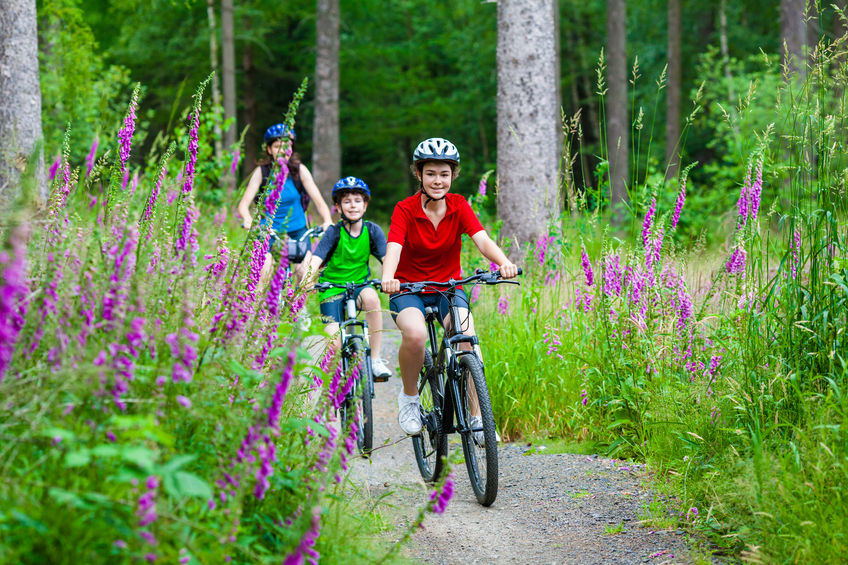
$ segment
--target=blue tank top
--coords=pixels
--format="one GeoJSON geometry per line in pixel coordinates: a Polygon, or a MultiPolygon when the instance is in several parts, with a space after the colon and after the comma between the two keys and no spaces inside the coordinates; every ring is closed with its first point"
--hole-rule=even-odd
{"type": "MultiPolygon", "coordinates": [[[[287,177],[280,198],[272,224],[274,231],[279,234],[287,233],[302,229],[306,227],[306,217],[302,207],[300,194],[292,181],[291,177],[287,177]]],[[[267,224],[267,219],[263,218],[262,225],[267,224]]]]}

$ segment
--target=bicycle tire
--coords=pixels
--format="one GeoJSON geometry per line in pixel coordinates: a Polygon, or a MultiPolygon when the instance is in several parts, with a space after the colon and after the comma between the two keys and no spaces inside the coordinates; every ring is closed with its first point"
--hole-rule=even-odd
{"type": "Polygon", "coordinates": [[[362,343],[357,343],[357,357],[360,361],[360,377],[358,385],[359,398],[361,401],[359,410],[360,420],[360,426],[357,442],[358,447],[363,454],[370,452],[373,448],[373,420],[372,403],[373,377],[371,365],[371,355],[364,349],[362,343]]]}
{"type": "Polygon", "coordinates": [[[477,501],[484,506],[490,506],[496,498],[498,487],[498,469],[497,436],[491,404],[482,365],[476,355],[464,355],[459,358],[459,384],[460,396],[458,409],[463,410],[466,423],[471,419],[471,394],[470,385],[474,387],[480,408],[484,441],[482,445],[475,439],[475,430],[467,429],[460,434],[468,473],[477,501]]]}
{"type": "Polygon", "coordinates": [[[419,435],[412,436],[412,440],[416,461],[421,475],[425,482],[431,483],[437,480],[443,474],[447,452],[447,441],[442,429],[443,382],[433,369],[433,361],[429,350],[425,350],[425,358],[419,378],[418,386],[424,427],[419,435]]]}

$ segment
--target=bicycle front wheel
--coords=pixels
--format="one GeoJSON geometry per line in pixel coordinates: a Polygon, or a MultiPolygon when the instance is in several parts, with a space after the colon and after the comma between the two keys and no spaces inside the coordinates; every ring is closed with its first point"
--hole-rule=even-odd
{"type": "Polygon", "coordinates": [[[372,405],[373,377],[371,365],[371,358],[370,354],[364,351],[360,345],[357,352],[357,357],[360,369],[359,394],[361,401],[359,405],[360,427],[357,444],[361,452],[366,453],[370,452],[373,448],[373,426],[372,405]]]}
{"type": "Polygon", "coordinates": [[[422,413],[423,427],[421,433],[412,437],[412,442],[417,464],[422,478],[427,482],[434,482],[440,477],[444,469],[447,452],[447,442],[442,430],[443,382],[439,375],[434,371],[432,358],[429,350],[425,350],[425,358],[419,379],[418,387],[422,413]]]}
{"type": "Polygon", "coordinates": [[[466,465],[470,480],[478,502],[484,506],[490,506],[497,496],[498,484],[498,469],[497,436],[491,403],[482,366],[478,358],[473,355],[464,355],[459,358],[459,386],[460,396],[458,409],[462,410],[467,426],[461,436],[466,465]],[[475,400],[479,406],[479,416],[471,416],[475,400]]]}

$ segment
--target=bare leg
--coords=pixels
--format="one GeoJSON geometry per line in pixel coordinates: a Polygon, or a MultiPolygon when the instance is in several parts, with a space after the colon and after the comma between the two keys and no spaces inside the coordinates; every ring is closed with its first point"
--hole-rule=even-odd
{"type": "Polygon", "coordinates": [[[358,298],[358,306],[360,310],[364,311],[370,332],[370,341],[373,358],[381,358],[382,324],[382,315],[380,302],[376,292],[371,288],[365,288],[360,294],[358,298]]]}
{"type": "Polygon", "coordinates": [[[404,393],[410,396],[418,395],[417,381],[424,359],[424,350],[427,339],[427,332],[424,317],[420,310],[410,307],[401,311],[396,318],[396,323],[402,334],[402,339],[398,354],[398,360],[400,368],[404,393]]]}
{"type": "MultiPolygon", "coordinates": [[[[473,318],[469,310],[464,308],[459,308],[460,327],[465,335],[476,335],[474,328],[473,318]]],[[[475,387],[474,387],[469,374],[469,380],[468,389],[470,393],[471,413],[472,416],[480,417],[481,413],[475,387]]],[[[469,343],[460,343],[460,349],[468,351],[472,350],[472,345],[469,343]]],[[[445,319],[445,328],[451,328],[451,318],[449,314],[445,319]]],[[[478,346],[477,351],[478,355],[481,355],[480,351],[478,346]]],[[[482,355],[480,359],[482,363],[482,355]]]]}

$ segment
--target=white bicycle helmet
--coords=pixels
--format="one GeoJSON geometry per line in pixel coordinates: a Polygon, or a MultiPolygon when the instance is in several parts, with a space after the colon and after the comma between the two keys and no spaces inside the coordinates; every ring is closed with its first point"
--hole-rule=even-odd
{"type": "Polygon", "coordinates": [[[458,164],[460,160],[460,156],[458,150],[454,144],[445,139],[436,137],[427,139],[419,143],[414,152],[413,157],[413,162],[416,163],[422,161],[443,161],[458,164]]]}

